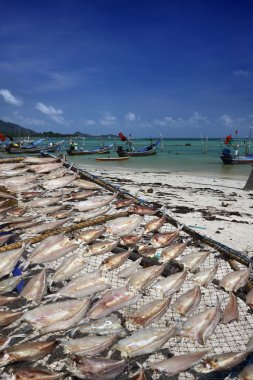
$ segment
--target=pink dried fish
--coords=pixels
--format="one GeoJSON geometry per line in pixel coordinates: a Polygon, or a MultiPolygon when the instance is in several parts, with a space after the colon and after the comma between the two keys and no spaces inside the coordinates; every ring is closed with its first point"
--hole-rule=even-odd
{"type": "Polygon", "coordinates": [[[29,379],[36,380],[54,380],[61,379],[63,375],[63,373],[57,373],[32,367],[23,367],[20,369],[15,370],[15,374],[13,380],[31,380],[29,379]]]}
{"type": "Polygon", "coordinates": [[[121,199],[115,202],[115,208],[118,209],[122,208],[127,207],[134,203],[135,199],[136,198],[133,198],[129,199],[121,199]]]}
{"type": "Polygon", "coordinates": [[[59,302],[55,302],[50,304],[42,305],[38,307],[28,311],[23,315],[22,319],[29,323],[33,325],[34,328],[40,332],[40,334],[45,334],[61,330],[65,330],[71,328],[81,321],[85,315],[90,305],[90,298],[86,298],[81,300],[71,300],[59,302]]]}
{"type": "Polygon", "coordinates": [[[78,241],[85,242],[83,243],[88,244],[94,241],[103,234],[106,230],[104,226],[100,226],[102,227],[96,228],[88,229],[80,232],[77,236],[78,241]]]}
{"type": "Polygon", "coordinates": [[[142,369],[136,373],[135,373],[128,379],[131,380],[148,380],[146,376],[145,371],[142,369]]]}
{"type": "Polygon", "coordinates": [[[64,167],[61,167],[55,170],[50,172],[51,173],[45,174],[43,176],[43,180],[46,181],[48,180],[60,178],[64,176],[69,172],[68,168],[64,167]]]}
{"type": "Polygon", "coordinates": [[[109,195],[95,196],[89,199],[84,201],[78,202],[73,207],[79,211],[88,211],[102,207],[107,205],[113,201],[117,196],[117,194],[113,194],[115,195],[109,195]]]}
{"type": "Polygon", "coordinates": [[[116,339],[116,335],[110,335],[106,336],[86,336],[81,338],[73,339],[62,339],[61,344],[65,353],[68,354],[77,354],[85,356],[90,356],[97,355],[108,349],[114,343],[116,339]]]}
{"type": "Polygon", "coordinates": [[[178,273],[173,274],[157,282],[153,287],[155,289],[162,291],[165,296],[168,296],[173,294],[179,290],[184,282],[187,276],[187,272],[185,268],[184,270],[178,273]]]}
{"type": "Polygon", "coordinates": [[[205,355],[211,350],[207,349],[205,350],[192,352],[182,355],[178,355],[171,358],[167,359],[157,362],[153,362],[149,364],[149,367],[154,370],[159,372],[164,373],[169,377],[174,376],[183,372],[197,364],[203,357],[205,355]]]}
{"type": "Polygon", "coordinates": [[[96,380],[100,379],[107,380],[113,380],[121,373],[122,373],[125,367],[125,360],[119,360],[121,361],[100,357],[94,358],[80,357],[82,356],[72,355],[68,367],[68,371],[75,376],[82,379],[91,379],[96,380]]]}
{"type": "Polygon", "coordinates": [[[140,245],[138,249],[138,253],[146,257],[151,257],[155,256],[156,252],[157,252],[157,248],[155,248],[149,245],[143,244],[144,245],[140,245]]]}
{"type": "Polygon", "coordinates": [[[252,310],[253,308],[253,289],[251,289],[247,294],[246,299],[246,303],[252,310]]]}
{"type": "Polygon", "coordinates": [[[165,343],[169,339],[174,336],[175,331],[175,327],[174,327],[148,328],[144,328],[139,330],[130,336],[129,336],[118,341],[118,343],[114,346],[117,350],[121,351],[121,355],[124,357],[130,357],[130,358],[154,352],[160,349],[165,343]]]}
{"type": "Polygon", "coordinates": [[[29,228],[29,233],[34,234],[39,234],[56,229],[66,223],[69,222],[70,218],[65,218],[67,219],[58,220],[60,221],[44,223],[38,226],[36,226],[29,228]]]}
{"type": "Polygon", "coordinates": [[[132,232],[137,228],[138,228],[142,220],[142,217],[138,215],[132,215],[128,217],[123,217],[117,218],[111,221],[106,222],[106,224],[105,224],[107,232],[115,237],[122,237],[122,236],[130,234],[132,232]]]}
{"type": "Polygon", "coordinates": [[[115,248],[117,247],[118,243],[118,241],[112,241],[105,240],[95,243],[92,244],[88,246],[88,251],[84,253],[86,257],[87,256],[91,256],[104,254],[110,252],[115,248]]]}
{"type": "Polygon", "coordinates": [[[19,275],[21,276],[10,277],[4,280],[0,281],[0,294],[2,294],[10,292],[16,287],[24,276],[25,275],[19,275]]]}
{"type": "Polygon", "coordinates": [[[57,204],[61,201],[61,198],[57,197],[47,197],[45,198],[41,198],[30,201],[25,204],[26,206],[26,207],[30,208],[43,207],[52,205],[57,204]]]}
{"type": "Polygon", "coordinates": [[[38,197],[44,194],[44,191],[39,190],[37,191],[25,191],[21,192],[22,201],[23,200],[29,200],[27,199],[38,197]]]}
{"type": "Polygon", "coordinates": [[[130,207],[128,211],[131,213],[142,215],[142,216],[147,215],[154,215],[158,210],[154,208],[146,206],[140,205],[132,205],[134,206],[130,207]]]}
{"type": "Polygon", "coordinates": [[[131,305],[135,303],[139,300],[141,296],[134,293],[134,292],[129,290],[128,286],[127,286],[116,289],[113,289],[105,293],[100,300],[95,303],[89,311],[87,315],[90,319],[98,319],[106,316],[118,310],[131,305]]]}
{"type": "Polygon", "coordinates": [[[118,253],[111,256],[102,261],[101,265],[101,269],[106,270],[111,270],[115,269],[119,267],[125,263],[129,256],[132,251],[123,251],[125,252],[118,253]]]}
{"type": "Polygon", "coordinates": [[[3,167],[4,170],[11,170],[23,167],[25,166],[24,163],[20,162],[15,163],[15,162],[13,163],[7,163],[1,164],[1,168],[3,167]]]}
{"type": "Polygon", "coordinates": [[[0,278],[10,274],[15,267],[17,263],[21,257],[25,250],[25,244],[22,244],[22,247],[17,249],[10,250],[0,253],[0,278]]]}
{"type": "Polygon", "coordinates": [[[216,262],[214,265],[214,266],[201,270],[190,278],[199,286],[208,286],[209,283],[212,282],[218,270],[218,263],[216,260],[216,262]]]}
{"type": "Polygon", "coordinates": [[[95,183],[87,180],[82,179],[78,179],[74,181],[73,185],[76,187],[87,190],[94,190],[101,189],[101,187],[95,183]]]}
{"type": "Polygon", "coordinates": [[[145,232],[147,233],[156,231],[165,223],[166,219],[166,215],[164,212],[161,218],[159,218],[153,219],[146,224],[144,228],[145,228],[145,232]]]}
{"type": "Polygon", "coordinates": [[[141,326],[146,327],[160,319],[166,312],[167,311],[171,301],[171,297],[164,299],[157,299],[153,301],[149,302],[136,311],[129,314],[128,317],[129,318],[136,324],[141,326]]]}
{"type": "Polygon", "coordinates": [[[63,162],[52,162],[54,163],[41,164],[37,164],[31,165],[29,166],[29,170],[36,173],[47,173],[51,171],[55,170],[63,166],[63,162]]]}
{"type": "Polygon", "coordinates": [[[97,194],[97,191],[89,190],[83,190],[85,191],[74,192],[69,194],[66,198],[67,201],[83,200],[89,198],[89,197],[94,195],[97,194]]]}
{"type": "Polygon", "coordinates": [[[183,227],[182,225],[181,227],[176,230],[177,231],[158,233],[154,234],[152,238],[151,239],[151,243],[154,247],[159,248],[168,246],[170,244],[179,237],[180,232],[183,227]]]}
{"type": "Polygon", "coordinates": [[[128,266],[117,273],[117,276],[121,278],[128,278],[137,270],[138,270],[140,262],[142,261],[142,258],[140,258],[128,266]]]}
{"type": "Polygon", "coordinates": [[[52,190],[56,189],[61,188],[68,185],[74,181],[77,177],[77,174],[73,174],[75,175],[68,175],[54,179],[50,179],[46,181],[44,181],[42,185],[44,189],[48,190],[52,190]]]}
{"type": "Polygon", "coordinates": [[[73,255],[70,257],[65,259],[58,269],[55,272],[52,277],[52,282],[57,282],[66,280],[70,279],[73,275],[83,270],[87,265],[87,263],[82,256],[79,256],[73,255]]]}
{"type": "Polygon", "coordinates": [[[57,219],[61,219],[68,218],[73,214],[73,209],[62,209],[64,210],[60,210],[52,213],[49,215],[57,219]]]}
{"type": "Polygon", "coordinates": [[[203,361],[200,365],[196,367],[197,372],[203,373],[207,373],[219,371],[229,370],[236,366],[246,359],[246,358],[249,354],[249,351],[245,351],[243,352],[231,352],[214,355],[203,360],[203,361]]]}
{"type": "Polygon", "coordinates": [[[188,337],[196,341],[200,344],[205,345],[207,340],[212,334],[219,322],[221,318],[221,311],[218,299],[214,307],[209,308],[204,311],[194,315],[185,321],[182,328],[180,335],[184,337],[188,337]]]}
{"type": "Polygon", "coordinates": [[[4,351],[0,355],[0,367],[6,366],[11,363],[22,361],[36,361],[51,353],[58,344],[54,341],[39,341],[37,342],[28,342],[12,346],[4,351]]]}
{"type": "Polygon", "coordinates": [[[207,257],[209,256],[210,252],[208,251],[196,251],[198,252],[193,252],[185,256],[180,262],[182,264],[191,272],[196,270],[199,266],[203,264],[207,257]]]}
{"type": "Polygon", "coordinates": [[[46,293],[46,270],[44,269],[32,277],[22,290],[20,295],[24,298],[35,303],[39,303],[43,298],[46,293]]]}
{"type": "Polygon", "coordinates": [[[17,300],[17,297],[9,296],[1,296],[0,294],[0,306],[2,306],[9,303],[14,302],[17,300]]]}
{"type": "Polygon", "coordinates": [[[166,263],[165,263],[161,265],[153,265],[147,268],[143,268],[132,274],[129,279],[129,285],[139,290],[144,290],[146,289],[153,284],[156,279],[161,275],[166,265],[166,263]]]}
{"type": "Polygon", "coordinates": [[[182,294],[177,300],[173,303],[172,308],[177,311],[180,315],[185,316],[192,314],[194,310],[195,311],[199,304],[201,300],[201,293],[200,288],[199,286],[195,286],[195,287],[182,294]]]}
{"type": "Polygon", "coordinates": [[[22,312],[12,311],[0,311],[0,327],[8,326],[9,325],[15,321],[22,316],[22,312]]]}
{"type": "Polygon", "coordinates": [[[70,252],[71,252],[78,248],[78,244],[74,243],[75,242],[70,241],[68,237],[63,235],[57,235],[55,236],[51,236],[45,239],[40,243],[36,247],[31,253],[27,261],[32,264],[39,264],[56,260],[70,252]]]}
{"type": "Polygon", "coordinates": [[[237,291],[244,286],[245,286],[248,280],[252,268],[251,265],[248,269],[240,270],[232,272],[231,272],[226,275],[220,280],[219,285],[225,289],[227,291],[232,291],[236,292],[237,291]]]}
{"type": "Polygon", "coordinates": [[[0,173],[0,177],[12,177],[21,175],[29,170],[28,169],[27,167],[23,167],[25,168],[20,168],[8,170],[9,169],[1,170],[0,173]]]}
{"type": "Polygon", "coordinates": [[[87,334],[108,335],[125,335],[125,331],[121,323],[121,321],[117,315],[111,314],[113,315],[109,316],[96,320],[86,323],[75,328],[71,335],[73,336],[76,331],[78,331],[83,334],[87,334]]]}
{"type": "Polygon", "coordinates": [[[222,323],[227,324],[231,322],[236,320],[238,323],[239,317],[239,310],[237,301],[237,297],[231,292],[230,291],[229,299],[227,304],[223,312],[222,318],[221,321],[222,323]]]}
{"type": "Polygon", "coordinates": [[[185,242],[172,245],[167,247],[161,252],[161,257],[160,255],[159,261],[162,262],[168,261],[176,258],[182,254],[191,240],[190,238],[185,241],[185,242]]]}
{"type": "Polygon", "coordinates": [[[25,175],[24,175],[16,177],[1,179],[1,185],[7,187],[13,187],[20,186],[28,184],[37,180],[38,176],[39,175],[31,174],[27,174],[25,175]]]}
{"type": "Polygon", "coordinates": [[[80,214],[74,217],[74,221],[76,222],[80,222],[88,220],[93,219],[98,216],[106,214],[110,209],[110,206],[106,206],[102,207],[97,209],[98,210],[93,210],[86,212],[80,214]]]}
{"type": "Polygon", "coordinates": [[[249,364],[251,365],[248,365],[239,373],[238,378],[240,380],[253,380],[253,364],[249,364]]]}
{"type": "Polygon", "coordinates": [[[143,235],[142,234],[140,235],[126,235],[121,237],[120,239],[120,243],[121,245],[130,246],[134,245],[142,239],[143,235]]]}

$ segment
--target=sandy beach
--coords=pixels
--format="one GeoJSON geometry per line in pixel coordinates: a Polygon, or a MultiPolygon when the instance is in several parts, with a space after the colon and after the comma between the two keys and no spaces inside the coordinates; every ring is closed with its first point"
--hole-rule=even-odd
{"type": "Polygon", "coordinates": [[[187,225],[194,229],[198,232],[246,254],[252,257],[253,253],[253,236],[252,232],[253,212],[253,191],[244,191],[245,181],[193,176],[177,173],[164,173],[140,171],[120,169],[95,169],[89,168],[88,171],[97,176],[99,176],[115,185],[119,185],[126,191],[134,195],[138,192],[138,197],[150,202],[158,202],[166,207],[166,211],[176,219],[181,224],[187,225]]]}

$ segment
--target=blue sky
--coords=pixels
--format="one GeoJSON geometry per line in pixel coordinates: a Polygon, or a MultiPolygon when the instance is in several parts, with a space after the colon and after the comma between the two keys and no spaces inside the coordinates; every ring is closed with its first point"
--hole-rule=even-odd
{"type": "Polygon", "coordinates": [[[23,126],[39,131],[49,130],[68,133],[79,131],[95,134],[114,133],[121,131],[134,137],[154,136],[161,132],[164,137],[200,137],[201,133],[209,137],[222,137],[238,129],[241,137],[247,136],[253,124],[253,1],[179,0],[55,0],[50,1],[18,0],[0,0],[1,17],[0,30],[0,119],[15,122],[23,126]]]}

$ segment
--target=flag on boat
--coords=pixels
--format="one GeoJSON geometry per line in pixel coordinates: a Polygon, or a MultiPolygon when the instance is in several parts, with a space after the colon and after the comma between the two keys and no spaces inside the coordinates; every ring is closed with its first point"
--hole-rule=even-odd
{"type": "Polygon", "coordinates": [[[229,145],[232,144],[233,140],[232,136],[230,135],[232,134],[228,135],[227,135],[225,140],[224,143],[225,145],[229,145]]]}
{"type": "Polygon", "coordinates": [[[4,142],[6,139],[6,138],[1,132],[0,134],[0,140],[4,142]]]}
{"type": "Polygon", "coordinates": [[[120,131],[118,135],[121,140],[122,141],[126,141],[127,139],[127,137],[121,132],[120,131]]]}

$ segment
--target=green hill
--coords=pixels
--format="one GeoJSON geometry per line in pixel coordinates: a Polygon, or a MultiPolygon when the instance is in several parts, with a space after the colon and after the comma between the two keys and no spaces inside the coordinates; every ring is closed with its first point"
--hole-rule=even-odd
{"type": "Polygon", "coordinates": [[[9,122],[6,122],[2,120],[0,120],[0,133],[4,134],[5,136],[8,135],[13,137],[17,137],[21,136],[22,137],[33,136],[37,136],[40,135],[36,132],[30,129],[22,127],[17,124],[9,122]]]}

